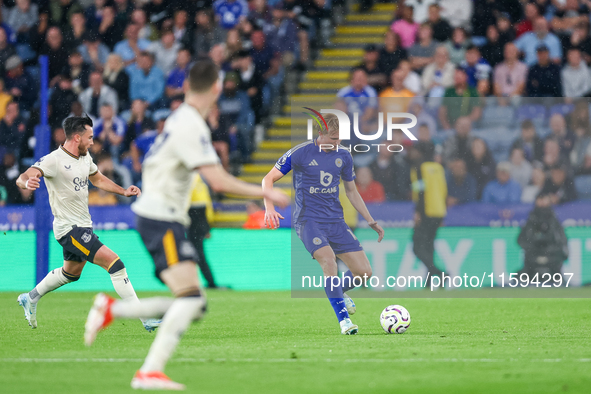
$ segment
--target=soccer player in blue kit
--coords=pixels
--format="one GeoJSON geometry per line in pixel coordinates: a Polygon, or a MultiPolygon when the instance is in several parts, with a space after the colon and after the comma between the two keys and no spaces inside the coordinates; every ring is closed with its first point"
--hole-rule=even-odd
{"type": "MultiPolygon", "coordinates": [[[[308,251],[319,263],[323,271],[325,279],[324,283],[327,296],[339,321],[342,335],[356,335],[359,327],[353,323],[348,315],[355,313],[355,303],[344,293],[354,287],[354,278],[367,278],[372,276],[371,266],[358,239],[344,221],[342,207],[339,200],[339,184],[342,177],[347,197],[355,208],[378,234],[378,243],[383,239],[384,231],[370,214],[356,187],[352,156],[345,147],[340,146],[338,120],[334,114],[324,115],[328,131],[315,125],[319,135],[315,140],[307,141],[291,149],[282,156],[262,181],[263,190],[271,190],[274,183],[292,170],[295,195],[294,228],[308,251]],[[337,256],[350,268],[344,275],[342,282],[338,280],[337,256]]],[[[265,199],[265,222],[268,228],[277,228],[283,216],[276,211],[271,200],[265,199]]]]}

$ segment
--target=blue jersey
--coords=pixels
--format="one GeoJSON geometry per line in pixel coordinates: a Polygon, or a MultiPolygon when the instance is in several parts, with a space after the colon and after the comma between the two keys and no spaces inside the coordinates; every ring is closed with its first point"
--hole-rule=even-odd
{"type": "Polygon", "coordinates": [[[248,3],[244,0],[237,0],[233,2],[225,0],[218,0],[214,2],[213,7],[215,11],[215,14],[219,17],[220,21],[219,22],[223,28],[228,30],[234,28],[239,22],[241,17],[246,17],[249,11],[248,7],[248,3]]]}
{"type": "Polygon", "coordinates": [[[134,142],[135,142],[136,146],[141,153],[140,162],[143,162],[144,156],[149,150],[153,144],[158,134],[156,130],[151,130],[143,133],[136,138],[134,142]]]}
{"type": "Polygon", "coordinates": [[[468,85],[475,88],[479,80],[488,80],[492,71],[492,67],[488,63],[488,62],[481,57],[475,65],[471,66],[464,60],[460,65],[465,71],[467,75],[468,79],[468,85]]]}
{"type": "Polygon", "coordinates": [[[285,175],[293,169],[293,181],[295,192],[295,209],[293,218],[295,223],[310,219],[323,222],[334,222],[343,220],[343,211],[339,199],[339,185],[341,177],[344,181],[353,181],[355,177],[352,155],[344,147],[340,146],[338,151],[331,151],[327,152],[320,150],[315,140],[305,142],[291,149],[280,158],[274,166],[285,175]]]}
{"type": "Polygon", "coordinates": [[[339,90],[337,97],[345,99],[347,106],[347,110],[350,115],[357,112],[362,116],[368,108],[377,108],[378,104],[377,98],[377,94],[374,88],[370,86],[367,86],[360,91],[356,91],[349,85],[339,90]]]}

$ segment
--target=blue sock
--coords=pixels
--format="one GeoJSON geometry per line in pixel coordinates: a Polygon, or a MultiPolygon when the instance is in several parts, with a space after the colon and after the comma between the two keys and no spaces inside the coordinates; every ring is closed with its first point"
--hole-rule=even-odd
{"type": "Polygon", "coordinates": [[[348,271],[344,273],[342,282],[343,292],[349,291],[350,290],[356,287],[353,282],[354,282],[354,277],[350,270],[348,270],[348,271]]]}
{"type": "Polygon", "coordinates": [[[336,315],[339,322],[349,317],[345,304],[343,296],[343,290],[339,282],[339,286],[331,286],[333,278],[335,281],[335,285],[339,277],[327,277],[325,280],[325,291],[331,305],[336,315]]]}

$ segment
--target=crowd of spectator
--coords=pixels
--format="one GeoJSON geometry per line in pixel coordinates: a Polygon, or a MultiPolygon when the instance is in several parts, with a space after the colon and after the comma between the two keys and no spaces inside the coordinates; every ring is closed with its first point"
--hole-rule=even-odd
{"type": "MultiPolygon", "coordinates": [[[[15,187],[14,179],[34,158],[35,128],[40,122],[38,55],[49,56],[49,119],[53,149],[66,139],[60,124],[65,116],[88,114],[95,120],[95,144],[91,151],[99,166],[124,185],[139,182],[142,159],[159,133],[168,114],[182,103],[183,82],[188,68],[197,58],[208,57],[220,66],[223,94],[207,120],[212,130],[212,140],[223,165],[248,162],[254,149],[255,127],[265,125],[272,103],[278,102],[287,70],[303,70],[309,65],[311,45],[325,43],[330,32],[331,8],[341,0],[71,0],[0,0],[0,205],[31,203],[34,196],[15,187]]],[[[337,94],[362,108],[362,122],[371,120],[380,109],[363,98],[395,98],[397,110],[413,112],[419,119],[415,131],[420,140],[435,145],[435,159],[446,167],[450,206],[476,201],[497,203],[532,202],[540,191],[551,194],[554,204],[577,200],[576,180],[591,176],[591,136],[589,100],[580,97],[591,97],[591,71],[590,0],[400,0],[393,20],[382,45],[366,45],[363,61],[350,72],[350,84],[337,94]]],[[[404,153],[381,152],[357,161],[360,192],[368,202],[410,200],[410,164],[404,153]]],[[[116,200],[93,190],[91,201],[97,204],[113,204],[116,200]]],[[[395,131],[392,142],[408,145],[406,137],[395,131]]],[[[362,1],[362,8],[368,8],[372,1],[362,1]]]]}
{"type": "MultiPolygon", "coordinates": [[[[478,201],[490,203],[532,203],[539,192],[549,193],[555,205],[577,199],[579,194],[591,195],[591,132],[589,106],[591,94],[591,41],[590,32],[591,0],[525,0],[521,1],[459,0],[401,0],[382,46],[366,45],[363,61],[350,71],[350,85],[341,89],[337,95],[349,113],[360,112],[361,132],[375,134],[377,113],[411,111],[419,120],[413,131],[419,140],[434,144],[435,159],[446,168],[450,206],[478,201]]],[[[410,163],[403,152],[393,153],[383,151],[356,155],[358,187],[368,202],[411,200],[410,163]]],[[[395,133],[390,142],[405,144],[411,143],[401,132],[395,133]]]]}
{"type": "MultiPolygon", "coordinates": [[[[19,172],[34,161],[35,128],[40,122],[40,80],[39,55],[47,55],[49,59],[49,120],[53,149],[65,140],[60,122],[70,114],[87,114],[94,119],[95,141],[92,153],[99,167],[117,176],[124,186],[140,180],[141,162],[150,145],[162,130],[163,119],[182,102],[184,78],[193,61],[208,56],[220,67],[223,92],[216,109],[208,120],[213,130],[213,141],[225,167],[250,161],[256,129],[266,125],[272,103],[279,103],[285,73],[293,69],[300,71],[309,66],[311,45],[323,45],[330,32],[332,2],[323,0],[160,0],[0,0],[0,205],[31,203],[31,195],[14,187],[14,181],[19,172]]],[[[98,204],[115,204],[114,198],[92,192],[90,202],[98,204]]]]}

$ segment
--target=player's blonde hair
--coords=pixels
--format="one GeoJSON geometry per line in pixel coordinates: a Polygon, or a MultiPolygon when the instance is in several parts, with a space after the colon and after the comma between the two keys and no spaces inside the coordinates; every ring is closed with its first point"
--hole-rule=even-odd
{"type": "Polygon", "coordinates": [[[339,132],[339,126],[338,117],[333,114],[327,114],[323,116],[328,127],[328,132],[325,128],[324,122],[320,122],[320,126],[318,123],[314,123],[313,127],[315,132],[319,134],[329,134],[339,132]]]}

